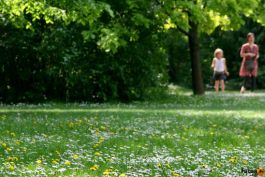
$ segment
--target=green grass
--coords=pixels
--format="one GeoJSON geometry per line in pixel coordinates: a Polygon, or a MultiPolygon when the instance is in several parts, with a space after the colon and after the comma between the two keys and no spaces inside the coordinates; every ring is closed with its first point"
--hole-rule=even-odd
{"type": "Polygon", "coordinates": [[[152,176],[246,176],[241,172],[241,168],[247,168],[251,170],[261,167],[265,168],[265,139],[264,135],[265,121],[265,96],[261,93],[241,95],[234,92],[230,92],[223,94],[208,93],[206,96],[200,97],[183,95],[173,96],[163,100],[148,102],[136,102],[129,104],[55,104],[51,103],[36,105],[0,105],[0,176],[104,176],[152,176]]]}

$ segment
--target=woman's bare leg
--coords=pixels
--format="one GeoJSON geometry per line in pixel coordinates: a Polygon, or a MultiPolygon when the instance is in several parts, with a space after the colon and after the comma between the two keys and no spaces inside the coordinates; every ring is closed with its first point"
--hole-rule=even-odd
{"type": "Polygon", "coordinates": [[[219,92],[219,88],[220,82],[221,81],[217,80],[215,82],[215,91],[218,92],[219,92]]]}
{"type": "Polygon", "coordinates": [[[225,90],[225,85],[224,80],[221,80],[221,87],[223,93],[225,90]]]}

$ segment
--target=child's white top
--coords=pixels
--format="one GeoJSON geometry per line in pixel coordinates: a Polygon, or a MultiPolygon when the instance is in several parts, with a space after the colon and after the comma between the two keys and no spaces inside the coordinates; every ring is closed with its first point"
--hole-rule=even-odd
{"type": "Polygon", "coordinates": [[[225,70],[225,58],[221,58],[221,59],[214,58],[215,65],[214,66],[214,71],[220,72],[224,72],[225,70]]]}

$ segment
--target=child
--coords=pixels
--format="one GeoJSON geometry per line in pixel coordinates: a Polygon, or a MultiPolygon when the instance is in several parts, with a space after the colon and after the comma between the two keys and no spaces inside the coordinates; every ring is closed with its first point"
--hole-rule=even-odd
{"type": "Polygon", "coordinates": [[[225,82],[224,84],[225,76],[225,75],[229,76],[229,72],[227,71],[226,60],[227,59],[223,58],[223,50],[218,48],[218,49],[215,50],[214,54],[214,58],[211,66],[214,71],[214,75],[213,76],[215,83],[215,91],[218,92],[219,92],[219,86],[221,83],[221,87],[223,93],[225,89],[225,82]]]}

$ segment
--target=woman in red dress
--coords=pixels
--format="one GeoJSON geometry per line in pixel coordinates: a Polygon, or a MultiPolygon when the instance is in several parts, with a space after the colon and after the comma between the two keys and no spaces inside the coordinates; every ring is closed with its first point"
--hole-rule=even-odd
{"type": "Polygon", "coordinates": [[[254,91],[256,85],[256,81],[258,66],[259,51],[259,47],[255,44],[255,37],[253,33],[248,33],[247,38],[247,43],[242,45],[240,55],[242,57],[242,61],[240,71],[240,77],[244,78],[244,83],[240,91],[242,93],[244,93],[247,87],[248,83],[249,80],[251,84],[251,91],[254,91]]]}

